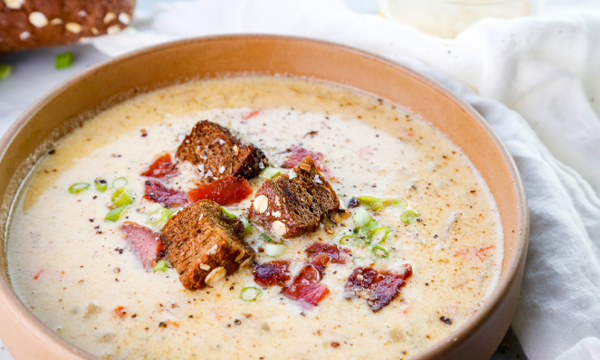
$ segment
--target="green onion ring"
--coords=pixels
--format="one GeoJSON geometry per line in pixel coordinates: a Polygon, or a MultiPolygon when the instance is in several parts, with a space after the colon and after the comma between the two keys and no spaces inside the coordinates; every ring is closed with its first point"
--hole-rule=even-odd
{"type": "Polygon", "coordinates": [[[158,261],[153,268],[153,273],[155,273],[159,271],[166,272],[168,266],[167,262],[163,259],[163,260],[158,261]]]}
{"type": "Polygon", "coordinates": [[[122,205],[110,210],[107,214],[104,219],[105,221],[116,222],[127,207],[127,205],[122,205]]]}
{"type": "Polygon", "coordinates": [[[94,180],[94,184],[97,190],[101,192],[105,192],[107,190],[108,186],[107,181],[101,178],[97,178],[94,180]]]}
{"type": "Polygon", "coordinates": [[[114,189],[118,189],[127,185],[128,184],[128,180],[124,177],[121,177],[114,179],[111,185],[112,188],[114,189]]]}
{"type": "Polygon", "coordinates": [[[169,209],[165,207],[162,207],[149,214],[149,216],[146,222],[146,223],[150,224],[155,225],[159,224],[168,220],[169,212],[170,214],[169,209]]]}
{"type": "Polygon", "coordinates": [[[237,216],[229,211],[229,210],[222,206],[221,208],[224,215],[231,219],[233,219],[237,218],[237,216]]]}
{"type": "Polygon", "coordinates": [[[373,247],[372,245],[371,251],[373,254],[374,255],[381,258],[387,258],[389,257],[389,253],[387,249],[382,246],[378,245],[374,245],[373,247]]]}
{"type": "Polygon", "coordinates": [[[123,187],[122,187],[115,191],[111,197],[111,202],[116,205],[120,206],[123,205],[128,205],[133,203],[133,199],[131,195],[127,189],[123,187]]]}
{"type": "Polygon", "coordinates": [[[376,211],[381,209],[383,207],[381,199],[376,197],[370,196],[360,196],[356,198],[361,204],[371,209],[376,211]]]}
{"type": "Polygon", "coordinates": [[[90,186],[90,184],[81,182],[82,183],[76,183],[71,185],[68,190],[71,193],[76,194],[83,191],[88,189],[90,186]]]}
{"type": "Polygon", "coordinates": [[[250,302],[254,301],[259,297],[262,292],[261,290],[255,287],[247,287],[243,288],[240,294],[240,299],[244,300],[242,301],[250,302]]]}
{"type": "Polygon", "coordinates": [[[401,220],[407,225],[411,224],[412,223],[419,218],[418,214],[415,211],[411,210],[405,210],[401,215],[401,220]]]}

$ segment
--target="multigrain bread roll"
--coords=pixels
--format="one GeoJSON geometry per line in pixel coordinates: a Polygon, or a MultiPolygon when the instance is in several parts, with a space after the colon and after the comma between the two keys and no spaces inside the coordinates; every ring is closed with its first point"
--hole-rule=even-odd
{"type": "Polygon", "coordinates": [[[8,52],[44,46],[62,45],[76,42],[83,38],[105,34],[117,33],[130,24],[136,0],[0,0],[0,52],[8,52]]]}

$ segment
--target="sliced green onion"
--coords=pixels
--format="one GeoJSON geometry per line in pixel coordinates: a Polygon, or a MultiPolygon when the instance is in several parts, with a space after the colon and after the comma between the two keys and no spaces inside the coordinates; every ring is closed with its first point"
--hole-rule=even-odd
{"type": "Polygon", "coordinates": [[[72,65],[73,59],[73,52],[68,52],[57,55],[55,59],[55,65],[56,69],[60,69],[69,67],[72,65]]]}
{"type": "Polygon", "coordinates": [[[387,237],[390,232],[390,230],[384,227],[378,227],[370,230],[367,235],[367,239],[369,244],[373,244],[375,245],[383,243],[387,237]]]}
{"type": "Polygon", "coordinates": [[[90,186],[90,184],[89,183],[85,183],[81,182],[83,183],[76,183],[71,185],[68,190],[69,190],[70,193],[76,194],[83,191],[88,189],[90,186]]]}
{"type": "Polygon", "coordinates": [[[407,208],[408,207],[408,203],[405,199],[401,198],[392,199],[390,198],[385,198],[387,199],[382,199],[383,206],[387,207],[389,206],[399,208],[403,210],[407,208]]]}
{"type": "Polygon", "coordinates": [[[94,180],[94,184],[97,190],[101,192],[105,192],[107,190],[108,186],[107,181],[101,178],[97,178],[94,180]]]}
{"type": "Polygon", "coordinates": [[[113,189],[120,189],[120,188],[125,186],[128,184],[128,180],[124,177],[119,177],[113,181],[111,185],[113,189]]]}
{"type": "Polygon", "coordinates": [[[373,220],[369,222],[364,226],[363,226],[361,230],[363,230],[364,233],[368,233],[371,230],[375,228],[379,227],[379,226],[376,221],[373,220]]]}
{"type": "Polygon", "coordinates": [[[283,244],[270,242],[265,244],[264,245],[265,254],[271,257],[278,257],[284,254],[287,248],[287,246],[283,244]]]}
{"type": "Polygon", "coordinates": [[[122,205],[110,210],[105,217],[104,220],[107,221],[116,222],[114,221],[120,220],[119,219],[121,215],[127,207],[127,205],[122,205]]]}
{"type": "Polygon", "coordinates": [[[282,174],[284,171],[283,169],[274,167],[267,167],[259,174],[260,178],[266,179],[270,179],[275,178],[282,174]]]}
{"type": "Polygon", "coordinates": [[[262,292],[261,290],[255,287],[246,287],[244,288],[243,288],[240,294],[240,298],[244,301],[250,302],[254,301],[259,297],[262,292]]]}
{"type": "Polygon", "coordinates": [[[373,210],[380,210],[382,207],[382,200],[376,197],[370,196],[360,196],[356,198],[361,204],[373,210]]]}
{"type": "Polygon", "coordinates": [[[5,64],[0,64],[0,80],[7,78],[10,74],[12,70],[12,69],[11,65],[5,64]]]}
{"type": "Polygon", "coordinates": [[[269,242],[273,242],[272,238],[270,238],[267,234],[263,233],[262,232],[259,236],[265,240],[265,241],[269,242]]]}
{"type": "Polygon", "coordinates": [[[371,216],[365,209],[361,208],[358,208],[354,211],[353,215],[353,219],[354,221],[358,227],[362,227],[366,225],[371,221],[373,221],[373,219],[371,216]]]}
{"type": "Polygon", "coordinates": [[[119,206],[124,205],[128,205],[132,203],[133,203],[133,199],[131,195],[127,189],[123,187],[120,188],[114,192],[111,198],[112,203],[119,206]]]}
{"type": "Polygon", "coordinates": [[[224,207],[221,207],[223,214],[228,217],[228,218],[233,219],[237,218],[237,216],[229,211],[224,207]]]}
{"type": "Polygon", "coordinates": [[[242,220],[241,220],[244,226],[244,229],[240,236],[243,237],[249,234],[253,231],[253,229],[249,222],[246,220],[242,218],[242,220]]]}
{"type": "Polygon", "coordinates": [[[147,220],[146,219],[146,223],[156,225],[167,221],[169,214],[170,213],[168,208],[162,207],[149,214],[149,216],[147,220]]]}
{"type": "Polygon", "coordinates": [[[182,209],[180,207],[179,209],[175,209],[170,211],[167,216],[167,221],[171,219],[173,215],[174,215],[182,209]]]}
{"type": "Polygon", "coordinates": [[[374,245],[371,249],[372,253],[376,256],[381,258],[385,258],[389,257],[389,253],[387,249],[382,246],[378,245],[374,245]]]}
{"type": "Polygon", "coordinates": [[[166,272],[166,270],[168,267],[168,265],[166,261],[165,260],[161,260],[157,262],[153,268],[153,273],[155,273],[159,271],[166,272]]]}
{"type": "Polygon", "coordinates": [[[418,215],[415,211],[411,210],[405,210],[401,215],[401,220],[407,225],[412,223],[416,220],[418,219],[418,215]]]}
{"type": "Polygon", "coordinates": [[[353,235],[348,234],[341,237],[339,241],[340,244],[346,246],[355,246],[356,244],[356,237],[353,235]]]}

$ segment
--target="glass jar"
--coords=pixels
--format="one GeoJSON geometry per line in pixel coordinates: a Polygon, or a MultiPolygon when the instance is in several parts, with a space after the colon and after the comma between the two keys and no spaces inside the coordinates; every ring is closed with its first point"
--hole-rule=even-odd
{"type": "Polygon", "coordinates": [[[532,11],[532,0],[378,0],[378,12],[384,17],[396,20],[414,27],[425,33],[442,38],[453,38],[464,29],[484,17],[511,18],[530,15],[532,11]]]}

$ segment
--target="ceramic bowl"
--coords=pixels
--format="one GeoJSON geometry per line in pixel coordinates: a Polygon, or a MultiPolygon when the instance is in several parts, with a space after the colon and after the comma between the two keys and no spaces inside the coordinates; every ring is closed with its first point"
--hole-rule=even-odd
{"type": "Polygon", "coordinates": [[[405,67],[370,54],[342,46],[313,40],[278,36],[244,35],[200,38],[161,45],[132,53],[103,63],[66,82],[42,98],[21,115],[0,141],[0,232],[3,236],[0,249],[0,337],[15,359],[95,359],[90,355],[66,342],[40,322],[17,297],[11,286],[6,264],[5,234],[9,211],[18,188],[30,168],[43,152],[48,139],[59,139],[64,124],[140,92],[192,79],[207,78],[247,73],[270,75],[281,74],[318,79],[361,90],[400,105],[430,122],[462,149],[486,181],[497,203],[504,232],[504,257],[499,283],[491,295],[474,316],[450,335],[412,359],[489,359],[508,329],[518,302],[528,241],[528,211],[524,191],[514,162],[501,142],[481,116],[471,107],[441,85],[405,67]]]}

